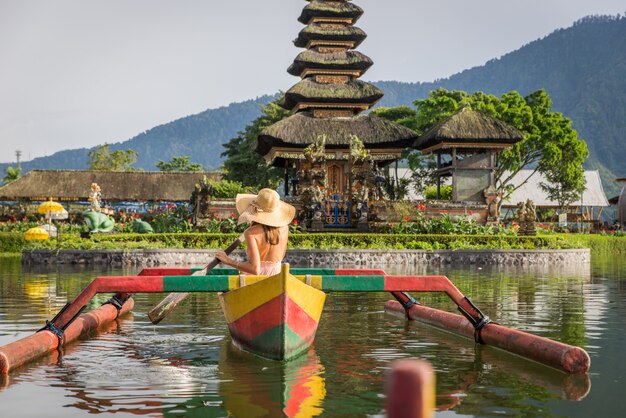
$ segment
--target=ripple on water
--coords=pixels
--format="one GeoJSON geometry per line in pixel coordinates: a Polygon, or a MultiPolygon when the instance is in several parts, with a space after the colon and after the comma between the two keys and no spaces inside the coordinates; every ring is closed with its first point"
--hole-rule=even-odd
{"type": "MultiPolygon", "coordinates": [[[[622,278],[563,276],[491,269],[478,272],[470,268],[451,272],[442,269],[484,312],[502,324],[586,347],[593,359],[591,376],[569,376],[524,359],[416,322],[383,314],[382,308],[389,294],[329,294],[312,353],[298,361],[283,363],[263,360],[233,348],[215,295],[194,295],[161,324],[153,327],[145,314],[163,295],[136,295],[135,314],[95,338],[68,347],[62,358],[51,356],[0,381],[0,403],[5,410],[45,411],[53,416],[75,417],[94,413],[153,416],[193,414],[211,416],[248,416],[254,411],[265,411],[258,416],[282,416],[288,401],[296,403],[297,395],[307,394],[300,402],[318,409],[304,416],[313,416],[323,411],[325,416],[384,416],[384,374],[397,358],[416,357],[430,361],[437,373],[437,416],[533,416],[538,410],[546,416],[582,417],[613,404],[619,405],[622,387],[616,384],[624,373],[624,366],[617,360],[626,341],[626,295],[622,278]],[[592,378],[597,389],[587,396],[592,378]],[[41,406],[28,407],[34,398],[41,406]]],[[[98,274],[73,272],[61,277],[49,275],[2,276],[3,284],[8,284],[12,294],[0,294],[0,344],[37,329],[98,274]],[[29,296],[20,290],[23,283],[30,281],[29,296]]],[[[453,312],[455,308],[446,297],[422,293],[419,297],[423,304],[453,312]]]]}

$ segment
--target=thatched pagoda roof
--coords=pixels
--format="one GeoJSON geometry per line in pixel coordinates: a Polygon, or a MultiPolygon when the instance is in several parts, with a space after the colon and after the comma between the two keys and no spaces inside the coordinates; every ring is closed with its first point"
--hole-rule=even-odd
{"type": "Polygon", "coordinates": [[[449,142],[457,144],[479,145],[480,144],[502,144],[503,146],[510,145],[522,140],[524,137],[523,133],[514,127],[498,119],[481,112],[466,107],[460,110],[448,118],[427,131],[415,141],[414,148],[424,150],[443,143],[449,142]]]}
{"type": "Polygon", "coordinates": [[[51,197],[56,200],[64,201],[87,200],[91,184],[96,183],[101,187],[103,201],[188,201],[197,184],[205,177],[210,178],[221,178],[220,173],[200,172],[118,172],[67,170],[32,170],[22,177],[0,188],[0,200],[46,200],[51,197]]]}
{"type": "Polygon", "coordinates": [[[411,145],[417,136],[413,130],[385,119],[371,115],[363,115],[347,118],[315,118],[303,111],[282,120],[264,129],[258,137],[256,151],[262,155],[266,155],[273,147],[282,147],[294,149],[303,149],[310,144],[314,143],[321,135],[326,135],[326,148],[348,148],[353,135],[357,136],[367,148],[405,148],[411,145]]]}
{"type": "Polygon", "coordinates": [[[313,0],[303,10],[301,15],[298,19],[301,23],[308,24],[312,18],[318,17],[331,18],[349,18],[353,19],[353,24],[363,14],[363,10],[359,7],[349,2],[345,1],[340,2],[336,1],[331,1],[313,0]]]}
{"type": "Polygon", "coordinates": [[[305,50],[296,57],[292,65],[287,69],[288,73],[295,76],[300,76],[304,70],[309,69],[336,70],[359,70],[362,74],[373,65],[373,61],[368,57],[360,52],[351,50],[349,51],[329,53],[323,53],[312,50],[305,50]]]}
{"type": "Polygon", "coordinates": [[[355,49],[368,35],[360,28],[353,26],[329,27],[322,27],[320,24],[314,23],[303,28],[294,42],[295,46],[303,48],[307,47],[308,43],[313,40],[322,41],[353,41],[355,49]]]}
{"type": "Polygon", "coordinates": [[[324,84],[318,83],[307,78],[302,80],[290,88],[285,94],[282,106],[287,109],[292,109],[299,103],[363,103],[372,105],[382,98],[384,94],[382,91],[373,85],[359,80],[351,80],[345,84],[324,84]]]}

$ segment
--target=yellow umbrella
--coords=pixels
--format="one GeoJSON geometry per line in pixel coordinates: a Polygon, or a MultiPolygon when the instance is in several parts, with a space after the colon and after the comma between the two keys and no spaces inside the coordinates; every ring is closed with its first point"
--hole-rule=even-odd
{"type": "Polygon", "coordinates": [[[63,206],[59,203],[53,201],[51,197],[50,200],[45,202],[41,203],[38,208],[38,213],[43,214],[47,214],[55,212],[61,212],[64,210],[63,206]]]}
{"type": "Polygon", "coordinates": [[[49,236],[48,232],[44,229],[40,227],[36,227],[29,229],[25,234],[25,239],[28,240],[46,240],[50,237],[49,236]]]}

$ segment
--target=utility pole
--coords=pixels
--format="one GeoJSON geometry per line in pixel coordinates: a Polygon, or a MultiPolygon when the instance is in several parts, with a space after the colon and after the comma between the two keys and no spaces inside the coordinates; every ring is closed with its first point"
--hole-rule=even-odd
{"type": "Polygon", "coordinates": [[[22,154],[22,152],[21,150],[17,150],[15,151],[16,159],[16,170],[20,170],[21,166],[21,163],[20,158],[22,154]]]}

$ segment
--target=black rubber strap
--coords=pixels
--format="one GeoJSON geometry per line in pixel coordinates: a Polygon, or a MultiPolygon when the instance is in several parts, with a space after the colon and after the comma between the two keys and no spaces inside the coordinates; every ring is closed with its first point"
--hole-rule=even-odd
{"type": "Polygon", "coordinates": [[[420,303],[409,294],[406,292],[400,292],[406,299],[404,302],[397,294],[397,292],[392,292],[392,294],[395,298],[403,307],[405,311],[407,318],[407,319],[412,320],[409,313],[409,309],[413,306],[415,305],[419,305],[420,303]]]}
{"type": "Polygon", "coordinates": [[[478,323],[473,326],[475,327],[474,336],[475,342],[483,345],[485,344],[482,338],[481,333],[482,329],[487,325],[492,322],[490,318],[487,316],[483,316],[478,323]]]}
{"type": "Polygon", "coordinates": [[[110,304],[114,306],[116,308],[117,312],[116,318],[118,317],[122,308],[124,304],[130,297],[130,295],[123,295],[119,293],[117,293],[113,296],[106,302],[102,305],[110,304]]]}
{"type": "Polygon", "coordinates": [[[406,292],[403,292],[404,295],[408,298],[406,302],[400,302],[404,309],[408,311],[413,305],[419,305],[420,303],[406,292]]]}
{"type": "Polygon", "coordinates": [[[60,350],[63,345],[64,331],[64,330],[55,325],[55,323],[51,321],[46,321],[46,325],[37,332],[39,332],[45,330],[49,331],[56,335],[58,339],[58,344],[57,349],[60,350]]]}
{"type": "Polygon", "coordinates": [[[459,305],[458,308],[465,318],[469,320],[474,327],[474,338],[475,342],[483,345],[485,344],[482,338],[481,333],[482,329],[487,325],[492,322],[490,318],[482,313],[466,296],[465,300],[478,314],[477,318],[473,316],[463,308],[459,305]]]}

